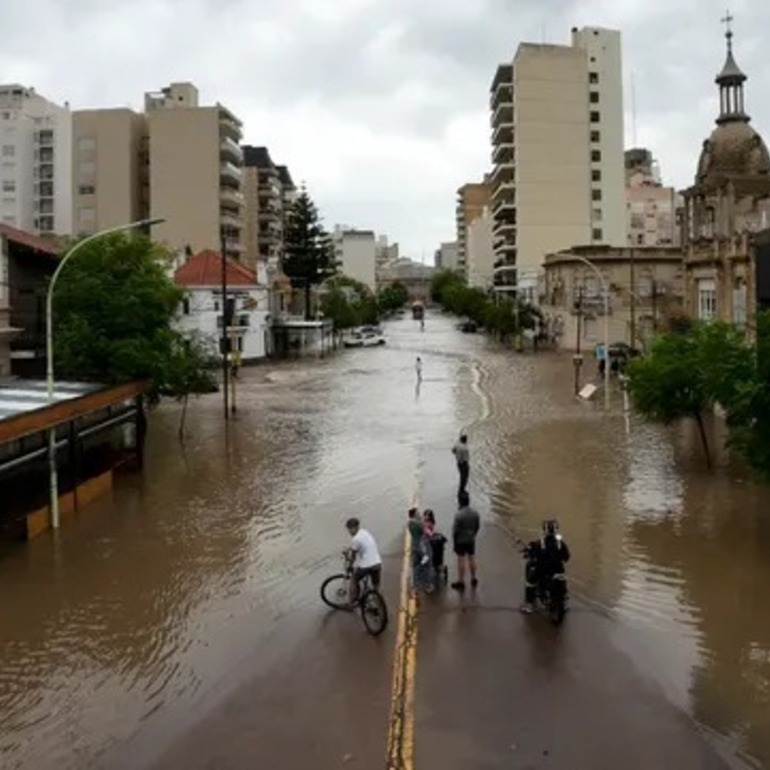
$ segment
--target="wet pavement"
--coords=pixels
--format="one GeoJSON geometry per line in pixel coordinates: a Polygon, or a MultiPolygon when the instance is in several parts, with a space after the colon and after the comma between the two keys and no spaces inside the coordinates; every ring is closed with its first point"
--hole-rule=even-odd
{"type": "Polygon", "coordinates": [[[605,767],[621,754],[623,767],[723,767],[715,751],[745,750],[770,763],[770,621],[763,599],[770,587],[770,494],[728,467],[708,476],[687,429],[674,434],[631,420],[628,434],[621,414],[605,419],[600,406],[572,401],[570,358],[515,356],[476,336],[459,334],[445,318],[430,315],[424,334],[410,319],[390,323],[386,348],[346,351],[328,360],[244,369],[237,421],[225,432],[217,396],[194,403],[184,447],[176,441],[178,406],[166,406],[152,418],[145,476],[121,479],[112,501],[100,501],[58,535],[0,553],[0,766],[11,768],[383,767],[388,734],[401,566],[403,512],[414,499],[433,507],[445,529],[452,515],[455,477],[449,448],[462,427],[470,430],[473,499],[485,517],[483,581],[476,599],[444,595],[421,603],[417,620],[414,750],[416,767],[605,767]],[[385,591],[393,619],[385,636],[369,639],[354,615],[328,612],[318,600],[318,585],[337,568],[345,517],[358,513],[380,542],[386,561],[385,591]],[[569,572],[576,604],[561,632],[517,613],[522,565],[510,546],[510,534],[525,537],[550,516],[557,516],[575,554],[569,572]],[[424,359],[424,382],[415,388],[414,356],[424,359]]]}

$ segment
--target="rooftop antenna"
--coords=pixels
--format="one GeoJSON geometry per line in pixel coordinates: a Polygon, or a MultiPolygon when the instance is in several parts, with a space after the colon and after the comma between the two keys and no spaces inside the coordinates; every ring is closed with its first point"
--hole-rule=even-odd
{"type": "Polygon", "coordinates": [[[637,126],[636,103],[635,76],[633,70],[631,73],[631,105],[632,127],[632,146],[637,148],[637,126]]]}

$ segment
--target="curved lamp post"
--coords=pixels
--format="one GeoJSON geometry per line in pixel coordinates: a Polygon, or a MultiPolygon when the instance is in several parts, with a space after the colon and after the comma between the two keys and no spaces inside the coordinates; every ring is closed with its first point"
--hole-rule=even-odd
{"type": "Polygon", "coordinates": [[[609,409],[610,401],[610,390],[609,386],[610,376],[609,345],[609,288],[606,280],[596,265],[586,258],[579,255],[573,254],[573,257],[587,266],[595,273],[601,283],[604,300],[604,350],[605,359],[604,374],[605,407],[609,409]]]}
{"type": "MultiPolygon", "coordinates": [[[[46,377],[48,406],[52,405],[54,401],[54,372],[53,341],[53,292],[60,274],[66,263],[86,245],[104,236],[132,229],[151,226],[166,221],[162,218],[152,218],[138,221],[100,231],[92,234],[75,243],[60,260],[54,272],[47,289],[46,300],[46,377]]],[[[60,520],[59,515],[57,458],[56,445],[56,427],[52,426],[48,432],[48,444],[50,504],[51,524],[53,529],[58,529],[60,520]]]]}

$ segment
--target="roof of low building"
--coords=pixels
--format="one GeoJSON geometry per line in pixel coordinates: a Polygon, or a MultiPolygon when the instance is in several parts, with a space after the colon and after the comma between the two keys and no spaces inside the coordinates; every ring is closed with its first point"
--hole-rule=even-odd
{"type": "Polygon", "coordinates": [[[3,236],[11,242],[19,244],[51,256],[59,256],[59,250],[54,242],[48,239],[10,226],[6,224],[0,224],[0,236],[3,236]]]}
{"type": "MultiPolygon", "coordinates": [[[[199,287],[217,286],[221,284],[222,274],[222,258],[220,253],[212,250],[205,250],[191,257],[180,267],[175,271],[174,280],[177,284],[188,288],[199,287]]],[[[225,267],[226,281],[229,286],[256,286],[258,282],[256,273],[252,270],[232,259],[227,257],[225,267]]]]}

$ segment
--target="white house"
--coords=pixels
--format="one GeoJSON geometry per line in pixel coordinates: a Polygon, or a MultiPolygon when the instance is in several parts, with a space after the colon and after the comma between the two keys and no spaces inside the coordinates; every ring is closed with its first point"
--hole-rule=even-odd
{"type": "MultiPolygon", "coordinates": [[[[272,352],[270,322],[269,292],[264,275],[260,276],[253,271],[233,260],[228,258],[226,264],[227,299],[230,306],[228,314],[232,316],[234,322],[228,328],[232,349],[239,352],[243,363],[252,362],[263,358],[272,352]]],[[[208,249],[196,255],[188,257],[174,272],[174,281],[186,291],[178,316],[177,324],[180,331],[196,331],[210,338],[218,348],[222,333],[223,314],[221,281],[222,273],[222,256],[218,253],[208,249]]]]}

